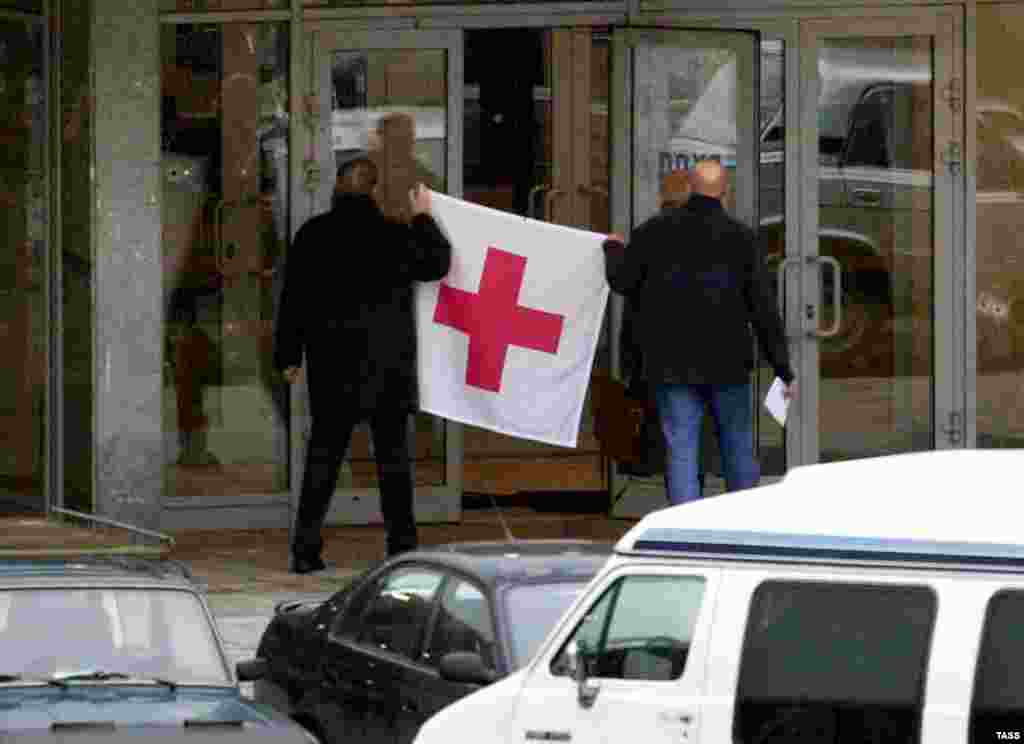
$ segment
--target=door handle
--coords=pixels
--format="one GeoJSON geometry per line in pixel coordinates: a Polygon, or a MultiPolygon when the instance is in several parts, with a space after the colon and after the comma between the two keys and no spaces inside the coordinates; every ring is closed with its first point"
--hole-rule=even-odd
{"type": "Polygon", "coordinates": [[[540,193],[549,189],[550,187],[545,184],[536,184],[530,191],[528,195],[527,210],[527,217],[533,219],[537,219],[535,203],[535,196],[540,193]]]}
{"type": "Polygon", "coordinates": [[[841,267],[837,259],[831,256],[819,256],[810,258],[808,262],[817,262],[831,266],[834,273],[833,292],[832,302],[833,306],[833,322],[831,327],[825,330],[815,329],[808,332],[811,336],[820,339],[834,337],[839,333],[842,322],[842,272],[841,267]]]}
{"type": "Polygon", "coordinates": [[[784,310],[784,291],[786,272],[790,267],[799,265],[799,259],[791,257],[786,257],[781,260],[776,270],[777,275],[776,279],[777,283],[777,303],[780,316],[785,317],[784,310]]]}
{"type": "Polygon", "coordinates": [[[545,198],[545,209],[544,214],[540,216],[540,219],[544,221],[550,221],[552,212],[552,206],[555,198],[564,194],[564,191],[560,189],[550,189],[545,198]]]}
{"type": "Polygon", "coordinates": [[[859,203],[872,206],[876,206],[881,204],[881,191],[877,189],[858,188],[853,190],[853,196],[855,201],[859,203]]]}

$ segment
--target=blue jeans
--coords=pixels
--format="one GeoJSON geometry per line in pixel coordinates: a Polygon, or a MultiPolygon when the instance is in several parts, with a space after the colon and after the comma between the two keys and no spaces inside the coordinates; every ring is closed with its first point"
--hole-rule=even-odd
{"type": "Polygon", "coordinates": [[[666,481],[670,502],[674,505],[701,499],[700,468],[700,436],[705,407],[709,402],[717,430],[727,491],[740,490],[756,486],[760,477],[760,467],[754,456],[750,384],[735,385],[703,385],[660,384],[656,386],[655,396],[666,444],[666,481]]]}

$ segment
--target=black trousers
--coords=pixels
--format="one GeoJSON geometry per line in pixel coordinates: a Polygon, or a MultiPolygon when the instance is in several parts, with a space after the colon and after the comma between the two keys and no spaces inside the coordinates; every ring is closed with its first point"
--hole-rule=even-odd
{"type": "MultiPolygon", "coordinates": [[[[388,556],[417,548],[418,540],[413,504],[414,487],[408,440],[408,409],[375,411],[368,419],[372,433],[384,522],[387,535],[388,556]]],[[[319,556],[323,543],[321,533],[338,480],[340,467],[348,449],[353,431],[360,419],[356,416],[345,419],[318,418],[314,415],[295,523],[293,551],[296,555],[319,556]]]]}

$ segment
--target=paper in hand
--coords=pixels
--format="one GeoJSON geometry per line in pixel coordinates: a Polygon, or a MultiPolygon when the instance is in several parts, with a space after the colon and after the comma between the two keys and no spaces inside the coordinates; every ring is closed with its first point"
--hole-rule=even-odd
{"type": "Polygon", "coordinates": [[[784,397],[783,393],[785,389],[785,385],[781,379],[776,376],[765,398],[764,404],[768,411],[780,426],[784,426],[790,401],[784,397]]]}

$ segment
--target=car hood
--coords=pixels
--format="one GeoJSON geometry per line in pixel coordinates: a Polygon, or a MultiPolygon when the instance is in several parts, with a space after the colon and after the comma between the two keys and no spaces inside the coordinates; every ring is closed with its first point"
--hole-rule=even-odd
{"type": "MultiPolygon", "coordinates": [[[[242,722],[245,730],[274,729],[292,725],[281,715],[260,704],[247,701],[233,688],[218,689],[180,687],[173,691],[161,686],[108,684],[74,684],[66,690],[49,687],[26,687],[0,689],[0,718],[3,722],[4,737],[14,732],[52,731],[55,723],[62,735],[74,730],[88,730],[88,724],[113,723],[117,729],[138,727],[147,730],[167,725],[183,731],[187,722],[209,723],[242,722]]],[[[239,728],[215,726],[218,732],[239,728]]]]}

